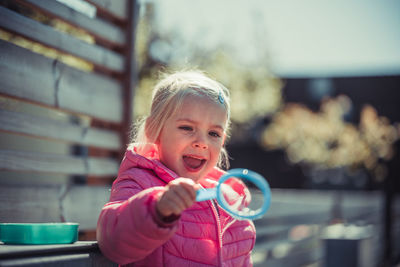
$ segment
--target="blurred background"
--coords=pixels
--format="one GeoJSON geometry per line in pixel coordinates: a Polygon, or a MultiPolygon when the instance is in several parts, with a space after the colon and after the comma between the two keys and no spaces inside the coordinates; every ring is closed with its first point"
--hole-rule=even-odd
{"type": "Polygon", "coordinates": [[[398,104],[399,96],[400,52],[399,14],[400,6],[396,1],[385,2],[325,3],[311,1],[306,4],[287,1],[255,1],[250,4],[240,1],[228,3],[224,1],[195,3],[191,1],[168,0],[163,2],[151,1],[141,1],[140,18],[137,30],[137,50],[139,85],[135,92],[134,117],[139,117],[148,113],[152,89],[160,72],[188,68],[200,68],[230,88],[232,96],[232,134],[228,144],[233,166],[246,165],[266,175],[273,187],[286,188],[310,188],[342,185],[349,189],[379,189],[388,173],[387,163],[395,157],[395,149],[399,134],[400,108],[398,104]],[[335,181],[322,177],[313,179],[313,172],[323,169],[339,169],[346,181],[335,181]]]}
{"type": "MultiPolygon", "coordinates": [[[[36,187],[57,199],[51,213],[46,206],[45,213],[63,221],[80,221],[80,240],[95,240],[95,226],[98,212],[108,199],[110,186],[115,177],[130,124],[149,112],[152,90],[162,73],[177,70],[199,68],[231,90],[232,124],[227,147],[232,168],[247,168],[262,174],[272,187],[272,206],[263,219],[256,221],[257,239],[253,254],[254,266],[399,266],[400,262],[400,29],[400,2],[395,0],[379,1],[368,0],[360,1],[294,1],[162,0],[115,1],[97,0],[17,1],[1,0],[0,7],[1,70],[3,74],[0,89],[1,124],[0,129],[0,169],[3,203],[0,212],[4,217],[21,220],[25,218],[5,206],[11,197],[26,194],[36,187]],[[4,159],[20,156],[22,150],[27,163],[15,166],[4,159]],[[76,203],[89,203],[84,212],[76,210],[76,203]],[[55,104],[41,99],[48,95],[56,95],[55,104]],[[36,92],[26,96],[25,87],[36,92]],[[26,191],[15,191],[22,185],[26,186],[26,191]],[[48,159],[50,166],[40,166],[48,159]]],[[[52,202],[45,198],[40,205],[52,202]]],[[[38,213],[31,215],[42,221],[38,213]]]]}
{"type": "MultiPolygon", "coordinates": [[[[274,190],[272,209],[265,217],[299,215],[287,220],[301,225],[301,216],[312,210],[330,210],[325,215],[319,214],[320,220],[336,227],[332,238],[327,238],[325,255],[329,260],[328,266],[372,266],[398,264],[400,248],[399,209],[398,195],[400,188],[399,134],[400,130],[400,1],[378,1],[306,1],[198,1],[166,0],[162,1],[142,1],[136,39],[139,85],[136,89],[134,109],[135,118],[145,115],[149,108],[151,92],[160,72],[194,67],[204,70],[229,88],[232,95],[232,122],[231,137],[227,145],[232,167],[250,168],[264,175],[274,190]],[[361,241],[353,241],[355,251],[346,246],[346,226],[359,226],[359,240],[370,238],[370,244],[361,249],[361,241]],[[364,228],[372,224],[381,226],[374,228],[364,228]],[[349,257],[344,254],[346,250],[351,252],[349,257]]],[[[280,248],[288,257],[290,248],[277,246],[266,256],[263,249],[261,260],[276,258],[280,248]]],[[[267,222],[259,227],[273,227],[279,222],[267,222]]],[[[295,266],[301,266],[301,254],[298,254],[295,266]]],[[[270,236],[265,234],[266,244],[270,236]]],[[[303,231],[311,231],[306,226],[303,231]]],[[[259,241],[263,237],[260,230],[259,241]]]]}

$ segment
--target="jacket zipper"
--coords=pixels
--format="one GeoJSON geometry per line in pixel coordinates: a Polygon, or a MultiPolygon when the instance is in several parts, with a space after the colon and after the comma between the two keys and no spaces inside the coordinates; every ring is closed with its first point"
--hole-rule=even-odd
{"type": "Polygon", "coordinates": [[[216,204],[212,201],[214,200],[210,200],[212,209],[214,214],[214,216],[217,222],[217,229],[219,245],[219,250],[218,255],[219,261],[218,266],[222,266],[222,230],[221,226],[220,217],[216,204]]]}

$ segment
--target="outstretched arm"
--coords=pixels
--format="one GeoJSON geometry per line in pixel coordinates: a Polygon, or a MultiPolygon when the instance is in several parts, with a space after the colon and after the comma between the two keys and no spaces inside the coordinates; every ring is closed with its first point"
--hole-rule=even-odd
{"type": "Polygon", "coordinates": [[[158,247],[167,241],[176,232],[176,221],[169,224],[157,219],[156,210],[155,206],[159,197],[165,191],[165,187],[154,187],[143,190],[133,181],[122,180],[117,184],[113,184],[113,190],[111,199],[120,199],[126,197],[126,199],[107,203],[103,208],[99,217],[97,227],[97,239],[101,250],[105,256],[120,264],[125,264],[141,260],[153,252],[158,247]]]}

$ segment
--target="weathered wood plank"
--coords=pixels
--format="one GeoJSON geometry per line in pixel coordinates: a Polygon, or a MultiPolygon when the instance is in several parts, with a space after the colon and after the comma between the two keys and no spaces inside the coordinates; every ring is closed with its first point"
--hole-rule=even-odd
{"type": "Polygon", "coordinates": [[[122,118],[122,92],[121,85],[116,81],[109,78],[92,73],[83,72],[67,66],[61,63],[56,60],[52,60],[10,43],[0,40],[0,93],[7,95],[66,110],[89,115],[104,120],[115,122],[121,122],[122,118]]]}
{"type": "Polygon", "coordinates": [[[119,167],[119,163],[118,161],[114,159],[98,158],[91,157],[89,158],[84,160],[87,165],[87,170],[85,174],[87,175],[96,176],[112,176],[117,174],[118,172],[119,167]]]}
{"type": "Polygon", "coordinates": [[[4,93],[12,96],[34,101],[40,103],[55,106],[55,90],[56,80],[53,71],[53,63],[54,61],[2,40],[0,40],[0,93],[4,93]]]}
{"type": "Polygon", "coordinates": [[[81,126],[48,118],[45,118],[17,112],[13,112],[4,110],[0,110],[0,131],[4,131],[38,137],[42,137],[69,142],[72,143],[115,150],[119,150],[121,145],[118,133],[110,131],[86,127],[81,126]]]}
{"type": "Polygon", "coordinates": [[[49,222],[61,222],[59,202],[58,202],[61,186],[48,186],[44,185],[40,186],[14,185],[13,186],[0,184],[0,222],[30,223],[49,222]]]}
{"type": "Polygon", "coordinates": [[[42,185],[38,186],[4,185],[0,183],[0,222],[32,223],[51,222],[60,222],[64,220],[68,222],[75,222],[79,223],[79,230],[91,230],[96,229],[97,220],[103,206],[108,202],[110,193],[109,187],[99,186],[75,186],[67,187],[42,185]]]}
{"type": "Polygon", "coordinates": [[[88,254],[74,254],[70,255],[63,255],[39,257],[28,258],[12,259],[8,259],[0,260],[0,266],[17,267],[31,267],[35,266],[46,267],[69,267],[67,266],[84,267],[91,266],[90,255],[88,254]]]}
{"type": "Polygon", "coordinates": [[[79,230],[91,230],[96,229],[97,221],[98,217],[103,206],[109,201],[110,191],[111,186],[74,186],[70,188],[63,201],[63,214],[66,220],[80,223],[79,230]],[[76,207],[79,205],[79,208],[76,207]]]}
{"type": "Polygon", "coordinates": [[[90,3],[97,7],[101,12],[109,14],[109,16],[113,17],[119,20],[126,20],[127,18],[127,0],[88,0],[86,1],[90,3]]]}
{"type": "Polygon", "coordinates": [[[84,59],[89,61],[101,68],[105,68],[113,71],[122,73],[124,70],[124,58],[120,55],[112,51],[96,45],[92,45],[77,39],[74,37],[56,30],[51,27],[25,17],[3,7],[0,7],[0,27],[6,30],[23,36],[37,42],[84,59]]]}
{"type": "Polygon", "coordinates": [[[114,175],[118,172],[119,164],[116,160],[105,158],[88,158],[75,156],[39,153],[26,151],[0,150],[0,169],[3,170],[29,172],[38,172],[51,173],[75,175],[109,176],[114,175]]]}
{"type": "Polygon", "coordinates": [[[123,107],[122,100],[122,89],[119,83],[106,77],[94,74],[82,75],[83,72],[64,65],[59,66],[60,73],[58,87],[58,105],[61,107],[68,107],[72,110],[81,111],[86,114],[95,116],[101,114],[101,117],[105,118],[107,116],[111,121],[120,123],[122,120],[122,111],[123,107]]]}
{"type": "Polygon", "coordinates": [[[62,20],[67,23],[77,27],[85,30],[91,34],[95,36],[96,39],[101,40],[101,42],[109,43],[112,46],[122,46],[125,44],[126,38],[124,33],[122,29],[114,25],[102,20],[95,18],[90,18],[74,10],[63,4],[53,0],[18,0],[19,3],[29,7],[38,9],[48,15],[53,16],[62,20]]]}

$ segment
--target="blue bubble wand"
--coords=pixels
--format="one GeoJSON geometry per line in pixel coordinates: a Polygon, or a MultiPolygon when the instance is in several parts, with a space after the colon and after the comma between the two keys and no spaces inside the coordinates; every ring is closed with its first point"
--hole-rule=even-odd
{"type": "Polygon", "coordinates": [[[264,177],[257,173],[246,169],[234,169],[230,170],[220,178],[217,186],[213,188],[201,189],[197,191],[196,201],[203,201],[213,199],[217,199],[219,205],[233,217],[240,220],[248,219],[253,220],[261,218],[266,213],[269,208],[271,199],[271,192],[269,184],[264,177]],[[236,192],[232,195],[233,190],[230,184],[226,183],[232,178],[236,180],[235,184],[239,183],[245,186],[244,194],[241,195],[236,192]],[[252,205],[252,203],[256,203],[256,205],[252,205]]]}

